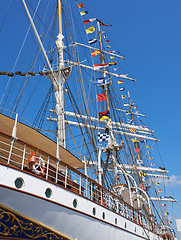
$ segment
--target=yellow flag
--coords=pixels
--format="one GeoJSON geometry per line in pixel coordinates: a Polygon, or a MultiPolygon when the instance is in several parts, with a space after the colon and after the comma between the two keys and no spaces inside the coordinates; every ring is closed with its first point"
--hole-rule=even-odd
{"type": "Polygon", "coordinates": [[[140,142],[140,141],[136,139],[132,139],[132,142],[140,142]]]}
{"type": "Polygon", "coordinates": [[[156,182],[156,185],[160,185],[160,183],[158,182],[156,182]]]}
{"type": "Polygon", "coordinates": [[[111,59],[115,59],[115,57],[111,56],[110,57],[111,59]]]}
{"type": "Polygon", "coordinates": [[[107,48],[110,48],[112,46],[107,45],[107,48]]]}
{"type": "Polygon", "coordinates": [[[100,121],[103,120],[109,119],[111,118],[107,116],[103,116],[100,120],[100,121]]]}
{"type": "Polygon", "coordinates": [[[88,13],[88,11],[82,11],[80,12],[81,16],[82,16],[88,13]]]}
{"type": "Polygon", "coordinates": [[[121,96],[124,100],[126,97],[126,95],[121,95],[121,96]]]}
{"type": "Polygon", "coordinates": [[[86,34],[93,33],[95,30],[94,26],[92,26],[87,29],[86,30],[86,34]]]}

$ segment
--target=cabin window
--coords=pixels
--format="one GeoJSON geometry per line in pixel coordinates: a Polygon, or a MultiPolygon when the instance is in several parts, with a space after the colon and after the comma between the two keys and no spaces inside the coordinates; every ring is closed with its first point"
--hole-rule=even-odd
{"type": "Polygon", "coordinates": [[[136,226],[135,228],[135,234],[136,232],[136,226]]]}
{"type": "Polygon", "coordinates": [[[20,189],[20,187],[21,189],[24,183],[24,180],[23,179],[19,177],[19,178],[16,179],[14,183],[15,183],[16,188],[20,189]]]}
{"type": "Polygon", "coordinates": [[[45,192],[45,196],[48,198],[50,198],[52,194],[52,190],[49,188],[47,188],[45,192]]]}
{"type": "Polygon", "coordinates": [[[105,212],[103,212],[102,217],[104,220],[105,218],[105,212]]]}
{"type": "Polygon", "coordinates": [[[75,208],[77,207],[77,199],[74,199],[73,202],[74,209],[75,208]]]}
{"type": "Polygon", "coordinates": [[[125,224],[125,229],[127,226],[126,225],[126,221],[125,224]]]}
{"type": "Polygon", "coordinates": [[[92,212],[95,217],[96,213],[96,208],[94,207],[92,211],[92,212]]]}
{"type": "Polygon", "coordinates": [[[115,218],[115,223],[117,226],[117,218],[115,218]]]}

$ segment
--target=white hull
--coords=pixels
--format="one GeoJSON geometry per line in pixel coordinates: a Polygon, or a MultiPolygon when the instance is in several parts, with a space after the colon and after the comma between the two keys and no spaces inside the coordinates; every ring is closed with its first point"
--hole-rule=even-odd
{"type": "Polygon", "coordinates": [[[1,185],[0,190],[0,203],[29,218],[35,221],[45,225],[72,239],[85,240],[108,240],[112,239],[117,240],[123,239],[130,240],[146,239],[155,240],[161,240],[162,238],[147,230],[143,229],[143,227],[121,216],[110,210],[72,192],[48,182],[18,170],[6,167],[7,166],[0,165],[0,181],[1,185]],[[21,190],[15,189],[14,182],[17,177],[20,177],[24,179],[24,185],[21,190]],[[46,199],[44,192],[47,187],[52,189],[53,194],[50,199],[46,199]],[[76,197],[78,204],[76,209],[74,208],[72,202],[76,197]],[[96,209],[96,215],[93,217],[92,210],[94,206],[96,209]],[[105,220],[102,219],[102,213],[105,212],[105,220]],[[117,218],[117,224],[115,224],[115,218],[117,218]],[[126,222],[126,228],[124,227],[126,222]]]}

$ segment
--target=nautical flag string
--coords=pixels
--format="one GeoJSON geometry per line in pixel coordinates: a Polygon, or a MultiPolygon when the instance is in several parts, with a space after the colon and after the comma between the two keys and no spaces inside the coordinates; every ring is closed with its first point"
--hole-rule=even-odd
{"type": "Polygon", "coordinates": [[[82,11],[80,12],[81,16],[82,16],[89,13],[87,12],[89,11],[82,11]]]}
{"type": "Polygon", "coordinates": [[[86,30],[86,34],[89,34],[94,32],[95,30],[94,26],[92,26],[87,29],[86,30]]]}
{"type": "Polygon", "coordinates": [[[89,44],[92,44],[97,42],[97,39],[90,39],[89,42],[89,44]]]}
{"type": "Polygon", "coordinates": [[[80,4],[78,4],[78,8],[84,8],[84,2],[80,4]]]}
{"type": "Polygon", "coordinates": [[[107,94],[97,94],[97,102],[101,102],[102,101],[107,100],[106,95],[107,94]]]}
{"type": "Polygon", "coordinates": [[[134,148],[135,153],[139,153],[140,151],[140,149],[138,148],[134,148]]]}
{"type": "Polygon", "coordinates": [[[124,82],[121,80],[116,82],[118,82],[118,84],[120,84],[124,82]]]}
{"type": "Polygon", "coordinates": [[[123,87],[119,89],[121,90],[119,91],[124,91],[126,89],[123,87]]]}
{"type": "Polygon", "coordinates": [[[108,25],[103,23],[103,22],[98,19],[96,19],[99,23],[100,26],[104,26],[111,27],[113,25],[108,25]]]}
{"type": "Polygon", "coordinates": [[[137,164],[143,164],[143,160],[137,160],[137,164]]]}
{"type": "Polygon", "coordinates": [[[93,19],[84,20],[83,23],[86,24],[92,22],[96,20],[96,18],[91,18],[93,19]]]}
{"type": "Polygon", "coordinates": [[[107,79],[104,78],[98,78],[97,77],[96,82],[97,85],[104,84],[105,84],[105,80],[107,79]]]}
{"type": "Polygon", "coordinates": [[[97,55],[100,55],[101,51],[102,50],[94,50],[96,51],[91,51],[91,56],[93,57],[97,55]]]}
{"type": "Polygon", "coordinates": [[[110,114],[109,110],[107,110],[103,112],[99,112],[99,118],[100,122],[102,120],[110,119],[110,114]]]}
{"type": "Polygon", "coordinates": [[[98,142],[107,141],[109,140],[109,135],[105,133],[102,133],[98,132],[98,142]]]}

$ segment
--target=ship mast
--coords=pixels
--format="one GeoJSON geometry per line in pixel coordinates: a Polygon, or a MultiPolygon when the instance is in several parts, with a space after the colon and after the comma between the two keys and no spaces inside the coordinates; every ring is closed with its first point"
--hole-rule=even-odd
{"type": "Polygon", "coordinates": [[[63,39],[64,37],[62,34],[62,23],[61,4],[61,0],[58,0],[58,17],[59,27],[59,31],[56,42],[57,50],[57,66],[56,77],[54,78],[52,78],[52,74],[50,77],[54,87],[55,93],[56,104],[57,124],[57,133],[58,141],[59,145],[65,148],[66,147],[65,136],[65,127],[64,108],[64,97],[63,90],[64,84],[66,79],[63,76],[60,70],[64,68],[63,49],[64,49],[63,39]]]}
{"type": "Polygon", "coordinates": [[[62,34],[62,16],[61,12],[62,4],[61,0],[57,0],[58,6],[58,13],[59,31],[56,42],[57,52],[57,69],[53,70],[48,58],[45,50],[34,23],[27,6],[25,0],[22,0],[24,6],[31,24],[37,39],[42,51],[50,71],[46,71],[44,75],[50,79],[53,85],[55,93],[56,106],[57,122],[57,130],[58,144],[63,147],[65,148],[66,147],[65,136],[65,127],[64,106],[64,94],[63,92],[64,84],[68,77],[70,76],[72,68],[70,66],[66,67],[64,65],[63,53],[64,47],[63,40],[64,36],[62,34]]]}

